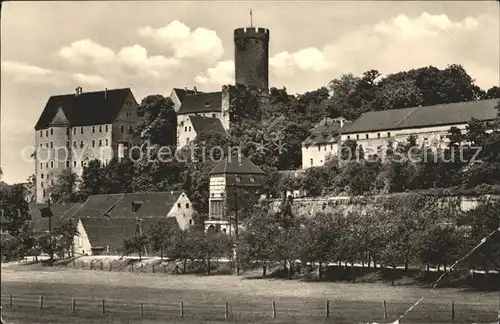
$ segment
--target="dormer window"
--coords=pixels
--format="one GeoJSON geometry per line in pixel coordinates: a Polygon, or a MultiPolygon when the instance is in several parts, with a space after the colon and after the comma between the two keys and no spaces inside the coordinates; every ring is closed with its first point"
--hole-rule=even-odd
{"type": "Polygon", "coordinates": [[[236,181],[238,182],[242,181],[241,180],[240,176],[236,176],[236,181]]]}
{"type": "Polygon", "coordinates": [[[254,176],[250,176],[250,180],[251,182],[255,182],[255,177],[254,176]]]}

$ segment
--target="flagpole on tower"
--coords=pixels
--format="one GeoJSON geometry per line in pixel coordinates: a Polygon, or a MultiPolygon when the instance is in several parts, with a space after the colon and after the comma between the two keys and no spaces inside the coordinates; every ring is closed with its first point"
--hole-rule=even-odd
{"type": "Polygon", "coordinates": [[[253,18],[252,9],[250,9],[250,27],[253,27],[253,18]]]}

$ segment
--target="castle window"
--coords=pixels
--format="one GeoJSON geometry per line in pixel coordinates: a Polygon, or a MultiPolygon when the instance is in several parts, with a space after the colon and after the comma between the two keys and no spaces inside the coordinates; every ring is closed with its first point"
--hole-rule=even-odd
{"type": "Polygon", "coordinates": [[[105,132],[108,132],[109,128],[108,130],[108,125],[105,125],[105,132]]]}
{"type": "Polygon", "coordinates": [[[189,209],[189,203],[186,203],[185,207],[186,205],[186,209],[189,209]]]}
{"type": "Polygon", "coordinates": [[[76,128],[73,128],[73,135],[76,135],[76,128]]]}
{"type": "MultiPolygon", "coordinates": [[[[45,188],[42,193],[43,197],[47,196],[46,195],[46,193],[45,188]]],[[[43,187],[43,182],[42,184],[42,189],[43,187]]]]}
{"type": "Polygon", "coordinates": [[[310,166],[313,166],[313,159],[310,159],[310,166]]]}
{"type": "Polygon", "coordinates": [[[46,162],[46,168],[50,167],[48,166],[48,162],[46,162]]]}
{"type": "Polygon", "coordinates": [[[50,182],[52,186],[54,183],[54,181],[52,180],[50,182]]]}
{"type": "Polygon", "coordinates": [[[323,162],[323,160],[320,160],[321,165],[323,162]]]}
{"type": "Polygon", "coordinates": [[[186,144],[190,143],[189,142],[189,138],[190,137],[186,138],[186,144]]]}
{"type": "Polygon", "coordinates": [[[70,166],[70,162],[68,161],[66,161],[66,168],[69,168],[70,166]]]}
{"type": "Polygon", "coordinates": [[[53,135],[53,128],[51,128],[50,131],[50,135],[53,135]]]}
{"type": "Polygon", "coordinates": [[[216,114],[212,114],[212,118],[216,118],[216,114]]]}
{"type": "Polygon", "coordinates": [[[105,145],[108,146],[109,146],[108,139],[105,139],[105,145]]]}
{"type": "Polygon", "coordinates": [[[47,177],[48,180],[50,176],[50,175],[48,172],[47,177]]]}
{"type": "Polygon", "coordinates": [[[92,126],[92,133],[95,133],[95,126],[92,126]]]}
{"type": "Polygon", "coordinates": [[[53,142],[50,142],[50,148],[53,149],[53,142]]]}
{"type": "Polygon", "coordinates": [[[106,157],[105,161],[105,165],[109,164],[108,163],[108,159],[106,157]]]}
{"type": "Polygon", "coordinates": [[[70,135],[70,128],[66,128],[66,135],[70,135]]]}
{"type": "Polygon", "coordinates": [[[43,163],[40,163],[40,168],[42,171],[43,167],[43,163]]]}
{"type": "Polygon", "coordinates": [[[85,166],[84,165],[84,162],[82,160],[81,162],[81,167],[85,166]]]}
{"type": "Polygon", "coordinates": [[[191,126],[189,126],[189,131],[191,131],[191,126]]]}
{"type": "Polygon", "coordinates": [[[350,140],[350,135],[347,135],[347,139],[350,140]]]}
{"type": "Polygon", "coordinates": [[[40,137],[43,137],[43,131],[40,131],[40,137]]]}
{"type": "Polygon", "coordinates": [[[80,133],[83,134],[83,127],[80,128],[80,133]]]}
{"type": "Polygon", "coordinates": [[[44,178],[44,174],[42,172],[41,177],[42,180],[44,178]]]}
{"type": "Polygon", "coordinates": [[[181,208],[181,204],[179,202],[177,205],[178,208],[181,208]]]}
{"type": "Polygon", "coordinates": [[[380,133],[377,133],[377,137],[380,138],[381,137],[380,133]]]}
{"type": "Polygon", "coordinates": [[[184,129],[184,131],[187,131],[187,126],[185,126],[184,129]]]}
{"type": "Polygon", "coordinates": [[[189,225],[192,225],[192,219],[189,219],[189,225]]]}
{"type": "Polygon", "coordinates": [[[82,140],[80,143],[80,148],[83,148],[84,147],[84,143],[82,140]]]}
{"type": "Polygon", "coordinates": [[[359,135],[356,135],[356,140],[359,140],[359,135]]]}
{"type": "Polygon", "coordinates": [[[73,163],[74,168],[75,166],[76,168],[77,163],[75,160],[73,163]]]}
{"type": "Polygon", "coordinates": [[[50,163],[50,167],[53,168],[54,167],[54,163],[52,160],[50,163]]]}
{"type": "MultiPolygon", "coordinates": [[[[41,188],[44,188],[44,184],[45,183],[41,182],[41,188]]],[[[44,189],[44,194],[45,194],[45,190],[44,189]]],[[[45,195],[44,195],[44,196],[45,196],[45,195]]]]}
{"type": "Polygon", "coordinates": [[[123,133],[124,133],[124,126],[122,125],[120,125],[120,132],[123,133]]]}
{"type": "Polygon", "coordinates": [[[44,147],[43,146],[42,142],[41,144],[40,142],[40,148],[44,147]]]}
{"type": "Polygon", "coordinates": [[[318,151],[322,150],[321,149],[321,145],[318,145],[318,151]]]}
{"type": "Polygon", "coordinates": [[[46,148],[50,147],[49,146],[49,143],[46,143],[46,148]]]}
{"type": "Polygon", "coordinates": [[[184,121],[181,121],[180,124],[181,127],[184,126],[184,121]]]}
{"type": "Polygon", "coordinates": [[[47,129],[45,133],[46,137],[48,137],[48,131],[47,129]]]}
{"type": "Polygon", "coordinates": [[[369,139],[369,134],[366,134],[366,139],[369,139]]]}
{"type": "Polygon", "coordinates": [[[66,148],[70,148],[70,143],[68,140],[66,143],[66,148]]]}
{"type": "Polygon", "coordinates": [[[95,140],[92,140],[92,147],[95,147],[95,140]]]}
{"type": "Polygon", "coordinates": [[[73,143],[73,147],[77,148],[75,147],[77,147],[77,143],[75,140],[73,143]]]}
{"type": "Polygon", "coordinates": [[[99,147],[102,147],[102,140],[99,140],[99,147]]]}
{"type": "Polygon", "coordinates": [[[134,128],[130,125],[128,130],[130,134],[132,133],[133,129],[134,128]]]}
{"type": "Polygon", "coordinates": [[[99,133],[103,132],[102,131],[102,127],[100,124],[99,129],[99,133]]]}
{"type": "Polygon", "coordinates": [[[327,145],[324,146],[324,151],[328,150],[327,149],[327,145]]]}
{"type": "Polygon", "coordinates": [[[333,144],[331,144],[330,147],[331,150],[333,150],[333,144]]]}
{"type": "Polygon", "coordinates": [[[389,131],[387,134],[387,137],[391,137],[391,133],[389,131]]]}

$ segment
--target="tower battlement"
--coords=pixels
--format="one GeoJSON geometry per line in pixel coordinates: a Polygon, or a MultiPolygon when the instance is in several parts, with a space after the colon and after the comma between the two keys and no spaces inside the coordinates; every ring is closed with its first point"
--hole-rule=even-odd
{"type": "Polygon", "coordinates": [[[265,41],[269,41],[269,29],[256,27],[249,27],[245,28],[239,28],[234,30],[234,39],[253,38],[261,39],[265,41]]]}

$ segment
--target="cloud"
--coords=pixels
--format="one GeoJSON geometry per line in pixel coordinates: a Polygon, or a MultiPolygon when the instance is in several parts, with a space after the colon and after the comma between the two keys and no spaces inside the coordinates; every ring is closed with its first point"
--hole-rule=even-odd
{"type": "Polygon", "coordinates": [[[102,76],[95,74],[90,75],[79,73],[72,74],[61,71],[44,68],[20,62],[12,61],[2,61],[2,72],[6,74],[14,82],[28,84],[48,84],[61,86],[70,82],[75,81],[82,85],[105,85],[107,82],[102,76]]]}
{"type": "Polygon", "coordinates": [[[83,39],[74,42],[69,45],[64,47],[59,50],[58,54],[63,58],[74,64],[93,63],[106,63],[111,62],[115,59],[115,54],[112,50],[93,41],[89,39],[83,39]]]}
{"type": "Polygon", "coordinates": [[[327,61],[322,51],[314,47],[310,47],[291,53],[285,51],[275,54],[269,61],[271,73],[277,76],[290,76],[294,75],[298,72],[319,72],[326,71],[333,68],[333,64],[327,61]]]}
{"type": "Polygon", "coordinates": [[[6,60],[7,61],[2,61],[2,73],[11,76],[14,82],[29,83],[54,83],[58,79],[53,77],[57,76],[57,72],[51,70],[28,64],[23,62],[19,62],[6,60]]]}
{"type": "Polygon", "coordinates": [[[174,20],[167,25],[156,29],[148,26],[139,29],[138,32],[139,37],[152,39],[157,44],[166,46],[173,51],[173,56],[177,58],[192,58],[212,63],[221,58],[224,53],[222,42],[215,31],[203,28],[196,28],[193,32],[188,26],[181,22],[174,20]]]}
{"type": "Polygon", "coordinates": [[[234,83],[234,74],[235,70],[234,61],[230,60],[222,61],[217,63],[214,67],[207,69],[206,73],[201,73],[195,77],[195,82],[202,84],[212,84],[219,85],[230,84],[234,83]]]}

